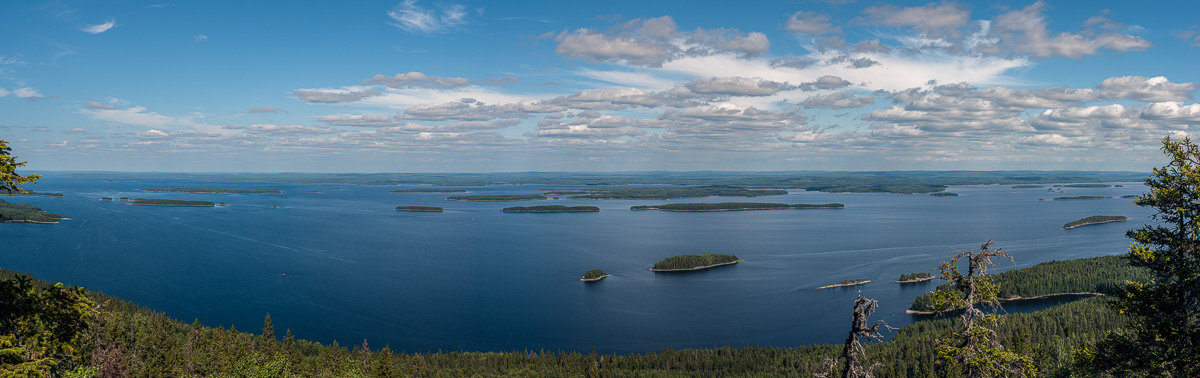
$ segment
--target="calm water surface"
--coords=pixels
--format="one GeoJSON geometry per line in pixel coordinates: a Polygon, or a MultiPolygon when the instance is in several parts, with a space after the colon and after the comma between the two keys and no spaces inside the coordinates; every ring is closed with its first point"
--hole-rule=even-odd
{"type": "MultiPolygon", "coordinates": [[[[31,190],[64,193],[64,198],[17,197],[4,200],[35,205],[70,218],[56,225],[0,224],[0,267],[102,291],[190,321],[257,331],[269,312],[277,330],[291,329],[297,337],[323,342],[386,344],[407,351],[468,350],[472,351],[551,350],[637,352],[671,348],[757,345],[788,346],[842,342],[857,289],[881,302],[877,317],[897,327],[915,320],[904,313],[911,300],[937,283],[900,286],[892,282],[902,273],[932,271],[937,262],[990,238],[1016,257],[1016,264],[1001,262],[1000,271],[1047,261],[1123,253],[1129,242],[1123,231],[1140,226],[1151,212],[1125,199],[1038,201],[1059,196],[1136,194],[1144,189],[1139,183],[1111,188],[1062,188],[1063,193],[995,186],[951,187],[960,197],[871,193],[845,194],[794,191],[790,194],[752,199],[717,197],[669,201],[584,200],[570,199],[512,202],[465,202],[444,200],[447,194],[394,194],[388,186],[321,185],[47,176],[31,190]],[[628,210],[630,206],[674,202],[728,202],[846,203],[845,209],[686,213],[628,210]],[[687,274],[654,274],[646,269],[664,257],[687,253],[733,253],[746,261],[736,265],[687,274]],[[283,188],[282,195],[222,195],[138,192],[149,187],[283,188]],[[102,197],[171,198],[229,203],[217,208],[147,207],[98,200],[102,197]],[[502,207],[546,204],[600,206],[600,213],[504,214],[502,207]],[[1092,215],[1126,215],[1131,221],[1063,230],[1063,223],[1092,215]],[[816,286],[861,277],[875,282],[852,289],[816,290],[816,286]],[[594,267],[615,275],[592,285],[577,281],[578,275],[594,267]],[[442,206],[445,213],[395,212],[397,205],[442,206]]],[[[469,194],[527,194],[573,186],[506,186],[468,187],[469,194]]]]}

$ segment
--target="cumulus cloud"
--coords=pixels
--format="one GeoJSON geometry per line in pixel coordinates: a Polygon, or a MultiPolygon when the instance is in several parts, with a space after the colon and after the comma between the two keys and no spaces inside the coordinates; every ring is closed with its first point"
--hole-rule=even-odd
{"type": "Polygon", "coordinates": [[[91,34],[99,34],[110,30],[116,26],[114,19],[108,19],[103,23],[94,25],[90,25],[81,27],[81,31],[91,34]]]}
{"type": "Polygon", "coordinates": [[[383,93],[377,90],[373,90],[356,88],[344,88],[340,89],[300,89],[293,92],[296,97],[303,101],[311,103],[338,103],[359,101],[366,98],[383,95],[383,93]]]}
{"type": "Polygon", "coordinates": [[[970,12],[960,8],[958,4],[953,2],[945,2],[940,4],[931,3],[923,6],[907,7],[899,7],[891,4],[871,7],[864,9],[865,22],[875,23],[887,26],[900,27],[910,27],[922,32],[934,34],[955,34],[957,29],[967,25],[970,20],[970,12]]]}
{"type": "Polygon", "coordinates": [[[785,29],[792,32],[814,35],[820,35],[841,32],[840,28],[832,25],[830,16],[814,12],[798,11],[789,17],[785,25],[785,29]]]}
{"type": "Polygon", "coordinates": [[[996,18],[994,26],[1001,39],[1016,52],[1030,54],[1035,57],[1061,56],[1075,58],[1096,54],[1101,48],[1119,52],[1144,50],[1152,46],[1150,42],[1133,35],[1108,32],[1104,32],[1092,37],[1067,32],[1052,34],[1048,29],[1043,11],[1046,3],[1039,1],[1024,8],[1003,14],[996,18]]]}
{"type": "Polygon", "coordinates": [[[398,125],[399,122],[386,115],[380,114],[355,115],[345,114],[339,115],[328,115],[320,117],[318,120],[331,125],[342,126],[367,127],[386,127],[398,125]]]}
{"type": "Polygon", "coordinates": [[[740,96],[763,96],[772,95],[781,91],[795,88],[785,83],[777,82],[758,78],[730,77],[724,77],[720,78],[696,79],[687,84],[686,87],[693,92],[700,94],[710,94],[740,96]]]}
{"type": "Polygon", "coordinates": [[[1191,100],[1191,92],[1200,88],[1195,83],[1172,83],[1165,77],[1161,76],[1149,78],[1144,76],[1125,76],[1108,78],[1102,81],[1098,87],[1106,97],[1123,98],[1146,102],[1162,102],[1191,100]]]}
{"type": "Polygon", "coordinates": [[[272,124],[255,124],[246,128],[245,132],[253,134],[291,135],[305,135],[328,134],[336,132],[330,128],[296,125],[292,125],[284,126],[272,124]]]}
{"type": "Polygon", "coordinates": [[[99,109],[110,110],[117,109],[116,105],[109,104],[105,104],[94,101],[87,101],[85,104],[86,107],[92,109],[99,109]]]}
{"type": "Polygon", "coordinates": [[[868,96],[857,96],[851,93],[845,92],[836,92],[828,94],[812,96],[800,103],[804,108],[827,108],[840,109],[857,108],[874,104],[874,97],[868,96]]]}
{"type": "Polygon", "coordinates": [[[280,109],[273,107],[251,107],[248,112],[256,114],[269,113],[287,113],[280,109]]]}
{"type": "Polygon", "coordinates": [[[816,81],[802,83],[797,87],[805,91],[823,90],[844,88],[853,84],[839,77],[830,75],[820,76],[816,81]]]}
{"type": "Polygon", "coordinates": [[[405,0],[386,13],[391,20],[390,24],[408,32],[433,33],[449,30],[465,24],[468,12],[462,4],[445,4],[438,9],[434,9],[418,6],[416,0],[405,0]]]}
{"type": "Polygon", "coordinates": [[[605,31],[584,28],[560,33],[556,37],[556,54],[571,59],[583,59],[599,62],[616,62],[641,66],[658,67],[667,61],[684,56],[699,56],[726,53],[732,53],[748,57],[761,55],[767,52],[770,44],[764,33],[754,32],[745,33],[735,29],[721,28],[705,30],[699,28],[690,32],[679,32],[673,19],[669,15],[655,18],[631,20],[605,31]]]}
{"type": "Polygon", "coordinates": [[[420,72],[409,72],[407,73],[400,73],[390,77],[383,75],[376,75],[364,81],[363,85],[374,84],[381,85],[392,88],[421,87],[424,88],[455,88],[470,85],[470,80],[460,77],[439,77],[426,75],[420,72]]]}

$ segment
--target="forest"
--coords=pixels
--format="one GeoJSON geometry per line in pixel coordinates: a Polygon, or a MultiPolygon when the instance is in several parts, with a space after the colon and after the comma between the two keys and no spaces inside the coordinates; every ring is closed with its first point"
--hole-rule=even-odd
{"type": "Polygon", "coordinates": [[[1051,200],[1057,201],[1072,200],[1086,200],[1101,199],[1112,198],[1105,196],[1085,195],[1080,196],[1072,196],[1056,197],[1051,200]]]}
{"type": "Polygon", "coordinates": [[[57,214],[47,212],[38,207],[30,205],[13,203],[0,199],[0,222],[9,223],[54,223],[63,218],[63,217],[57,214]]]}
{"type": "Polygon", "coordinates": [[[693,270],[719,265],[730,264],[740,261],[737,256],[728,254],[690,254],[669,257],[654,264],[651,270],[658,271],[693,270]]]}
{"type": "Polygon", "coordinates": [[[216,205],[212,202],[206,201],[176,200],[170,199],[157,199],[135,198],[132,205],[152,206],[177,207],[212,207],[216,205]]]}
{"type": "Polygon", "coordinates": [[[821,204],[796,204],[774,203],[732,202],[725,202],[721,203],[678,203],[658,205],[644,205],[632,206],[629,210],[693,211],[730,211],[753,210],[796,209],[836,209],[845,208],[844,204],[837,203],[821,204]]]}
{"type": "Polygon", "coordinates": [[[1118,222],[1127,221],[1128,218],[1124,216],[1098,216],[1091,216],[1064,224],[1063,229],[1069,229],[1089,225],[1099,224],[1111,222],[1118,222]]]}
{"type": "Polygon", "coordinates": [[[424,206],[398,206],[394,209],[397,211],[425,212],[442,212],[444,211],[442,207],[424,206]]]}
{"type": "Polygon", "coordinates": [[[579,190],[548,191],[545,195],[571,195],[571,198],[590,199],[658,199],[663,200],[679,198],[690,198],[715,196],[736,197],[753,197],[788,194],[787,190],[769,189],[749,189],[744,187],[720,185],[716,186],[676,187],[645,187],[595,188],[579,190]]]}

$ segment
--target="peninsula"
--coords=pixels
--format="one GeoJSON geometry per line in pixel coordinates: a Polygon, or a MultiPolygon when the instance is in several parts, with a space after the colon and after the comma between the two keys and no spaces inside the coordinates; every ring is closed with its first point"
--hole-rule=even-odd
{"type": "Polygon", "coordinates": [[[586,272],[581,276],[580,281],[587,282],[595,282],[611,276],[611,275],[600,269],[591,269],[586,272]]]}
{"type": "Polygon", "coordinates": [[[424,206],[398,206],[394,209],[397,211],[422,212],[442,212],[444,211],[442,207],[424,206]]]}
{"type": "Polygon", "coordinates": [[[182,188],[155,188],[141,189],[142,191],[149,192],[178,193],[211,194],[280,194],[283,192],[279,189],[250,189],[228,188],[190,188],[184,187],[182,188]]]}
{"type": "Polygon", "coordinates": [[[504,208],[500,211],[510,213],[548,213],[571,212],[598,212],[600,208],[593,206],[574,206],[552,205],[545,206],[513,207],[504,208]]]}
{"type": "Polygon", "coordinates": [[[1092,216],[1067,223],[1062,227],[1065,229],[1072,229],[1078,227],[1114,222],[1121,222],[1129,220],[1124,216],[1101,216],[1092,216]]]}
{"type": "Polygon", "coordinates": [[[133,205],[150,206],[175,207],[213,207],[216,205],[213,202],[205,201],[171,200],[173,199],[153,199],[137,198],[133,200],[133,205]]]}
{"type": "Polygon", "coordinates": [[[57,214],[47,212],[35,206],[24,204],[16,204],[0,200],[0,223],[22,223],[51,224],[56,223],[64,217],[57,214]]]}
{"type": "Polygon", "coordinates": [[[547,198],[542,195],[464,195],[462,196],[452,196],[445,198],[448,200],[475,201],[510,201],[533,200],[542,200],[547,198]]]}
{"type": "Polygon", "coordinates": [[[855,279],[853,280],[844,280],[837,284],[833,284],[817,287],[817,289],[825,289],[839,287],[845,287],[861,285],[872,282],[870,280],[860,279],[855,279]]]}
{"type": "Polygon", "coordinates": [[[27,191],[28,192],[19,193],[15,192],[10,195],[17,196],[30,196],[51,197],[61,197],[65,196],[61,193],[43,193],[39,192],[27,191]]]}
{"type": "Polygon", "coordinates": [[[669,257],[658,262],[650,270],[656,272],[669,272],[702,270],[719,266],[735,264],[742,261],[736,255],[722,254],[691,254],[669,257]]]}
{"type": "Polygon", "coordinates": [[[399,189],[391,190],[391,192],[396,193],[462,193],[467,191],[460,189],[436,188],[412,188],[410,189],[399,189]]]}
{"type": "Polygon", "coordinates": [[[795,204],[773,203],[733,202],[726,202],[724,203],[680,203],[657,205],[647,205],[633,206],[629,209],[634,211],[645,210],[676,211],[707,212],[720,211],[770,210],[785,209],[841,209],[845,207],[844,204],[839,203],[819,204],[795,204]]]}
{"type": "Polygon", "coordinates": [[[922,282],[926,282],[934,279],[935,277],[929,273],[925,272],[917,272],[919,273],[902,274],[896,282],[902,284],[917,283],[922,282]]]}

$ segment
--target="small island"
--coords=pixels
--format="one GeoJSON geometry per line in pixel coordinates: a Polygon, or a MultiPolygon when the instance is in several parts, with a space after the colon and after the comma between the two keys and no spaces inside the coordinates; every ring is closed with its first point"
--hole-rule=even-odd
{"type": "Polygon", "coordinates": [[[1128,218],[1124,216],[1091,216],[1086,218],[1081,219],[1067,223],[1062,227],[1065,229],[1071,229],[1084,226],[1100,224],[1112,222],[1120,222],[1127,221],[1128,218]]]}
{"type": "Polygon", "coordinates": [[[399,189],[391,190],[391,192],[396,193],[462,193],[467,191],[460,189],[436,188],[413,188],[411,189],[399,189]]]}
{"type": "Polygon", "coordinates": [[[175,207],[213,207],[216,205],[213,202],[205,201],[171,200],[173,199],[153,199],[137,198],[133,200],[133,205],[148,206],[175,207]]]}
{"type": "Polygon", "coordinates": [[[595,282],[611,276],[611,275],[600,269],[591,269],[586,272],[581,276],[580,281],[587,282],[595,282]]]}
{"type": "Polygon", "coordinates": [[[1130,199],[1135,198],[1138,196],[1136,195],[1124,195],[1119,197],[1120,198],[1125,198],[1130,199]]]}
{"type": "Polygon", "coordinates": [[[16,204],[0,200],[0,223],[22,223],[49,224],[58,223],[63,217],[56,214],[47,212],[35,206],[24,204],[16,204]]]}
{"type": "Polygon", "coordinates": [[[718,211],[774,210],[781,209],[841,209],[845,207],[844,204],[839,203],[819,204],[796,204],[774,203],[732,202],[727,202],[723,203],[680,203],[657,205],[647,205],[633,206],[629,209],[635,211],[645,210],[707,212],[718,211]]]}
{"type": "Polygon", "coordinates": [[[1113,186],[1109,184],[1089,183],[1083,183],[1081,184],[1070,184],[1054,185],[1054,187],[1079,188],[1105,188],[1113,186]]]}
{"type": "Polygon", "coordinates": [[[111,197],[103,197],[99,200],[104,201],[111,201],[114,199],[111,197]]]}
{"type": "Polygon", "coordinates": [[[188,188],[155,188],[141,189],[142,191],[149,192],[184,193],[207,194],[280,194],[283,192],[279,189],[249,189],[227,188],[188,188]]]}
{"type": "Polygon", "coordinates": [[[552,205],[546,206],[513,207],[503,208],[501,211],[507,213],[549,213],[572,212],[598,212],[600,208],[593,206],[574,206],[552,205]]]}
{"type": "Polygon", "coordinates": [[[15,192],[10,195],[17,196],[28,196],[49,197],[61,197],[65,196],[61,193],[45,193],[39,192],[28,191],[24,192],[15,192]]]}
{"type": "Polygon", "coordinates": [[[394,209],[397,211],[422,212],[442,212],[444,211],[442,207],[424,206],[398,206],[394,209]]]}
{"type": "Polygon", "coordinates": [[[542,195],[465,195],[463,196],[452,196],[445,198],[448,200],[475,201],[510,201],[533,200],[542,200],[547,198],[542,195]]]}
{"type": "Polygon", "coordinates": [[[932,193],[929,195],[936,197],[955,197],[959,196],[959,194],[950,192],[934,192],[936,193],[932,193]]]}
{"type": "Polygon", "coordinates": [[[1082,196],[1058,197],[1051,199],[1056,201],[1069,200],[1084,200],[1103,199],[1110,198],[1112,197],[1101,196],[1087,195],[1082,196]]]}
{"type": "Polygon", "coordinates": [[[861,285],[872,282],[870,280],[860,279],[856,279],[852,280],[844,280],[839,283],[822,286],[816,289],[825,289],[839,287],[847,287],[861,285]]]}
{"type": "Polygon", "coordinates": [[[929,273],[925,272],[919,272],[917,273],[902,274],[896,282],[902,284],[917,283],[922,282],[926,282],[934,279],[935,277],[929,273]]]}
{"type": "Polygon", "coordinates": [[[689,254],[669,257],[658,262],[649,270],[656,272],[667,272],[690,271],[702,270],[725,265],[735,264],[742,261],[736,255],[722,254],[689,254]]]}
{"type": "Polygon", "coordinates": [[[121,197],[120,196],[119,201],[130,201],[131,199],[127,197],[121,197]]]}
{"type": "Polygon", "coordinates": [[[1017,185],[1010,187],[1013,189],[1025,189],[1040,188],[1045,187],[1042,185],[1017,185]]]}

